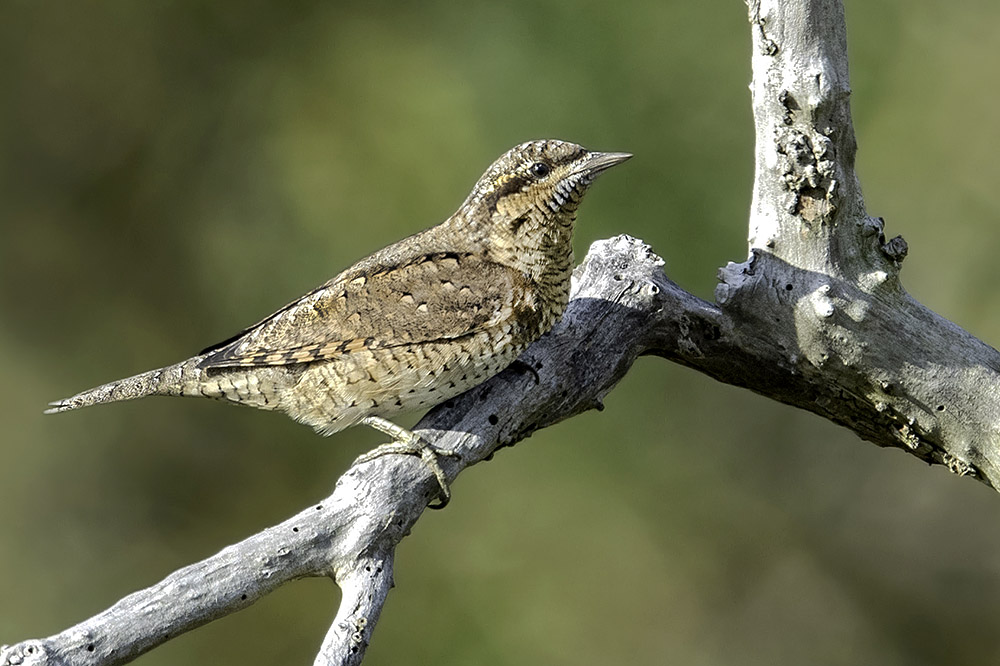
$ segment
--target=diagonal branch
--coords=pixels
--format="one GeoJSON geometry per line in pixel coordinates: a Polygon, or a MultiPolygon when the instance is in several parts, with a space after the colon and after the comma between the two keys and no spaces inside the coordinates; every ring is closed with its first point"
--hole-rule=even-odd
{"type": "MultiPolygon", "coordinates": [[[[249,605],[288,581],[309,576],[331,576],[343,590],[340,609],[317,657],[316,664],[360,664],[392,582],[392,557],[396,547],[437,492],[437,480],[412,456],[386,456],[353,467],[340,478],[330,498],[207,559],[176,571],[159,583],[124,598],[107,610],[50,638],[25,641],[0,650],[1,664],[92,665],[123,664],[173,637],[249,605]]],[[[516,443],[534,431],[601,404],[601,400],[646,347],[656,317],[662,261],[635,239],[621,237],[597,243],[576,274],[572,301],[558,327],[524,353],[518,363],[479,387],[436,408],[421,421],[415,432],[440,446],[455,450],[461,457],[441,460],[450,481],[465,468],[492,456],[498,449],[516,443]]]]}

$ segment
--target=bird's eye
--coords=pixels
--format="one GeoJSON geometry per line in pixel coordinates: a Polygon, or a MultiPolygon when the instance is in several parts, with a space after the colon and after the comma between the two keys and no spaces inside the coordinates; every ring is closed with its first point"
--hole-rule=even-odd
{"type": "Polygon", "coordinates": [[[537,162],[531,165],[530,170],[533,176],[540,179],[545,177],[550,174],[551,169],[548,164],[541,162],[537,162]]]}

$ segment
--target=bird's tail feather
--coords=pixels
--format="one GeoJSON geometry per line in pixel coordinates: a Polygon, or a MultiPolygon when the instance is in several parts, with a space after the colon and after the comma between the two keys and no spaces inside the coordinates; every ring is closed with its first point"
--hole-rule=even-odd
{"type": "Polygon", "coordinates": [[[199,372],[197,365],[202,357],[196,357],[173,365],[135,375],[86,390],[71,397],[49,403],[50,407],[44,413],[49,414],[62,412],[92,405],[133,399],[153,395],[171,395],[178,396],[186,394],[185,388],[189,385],[196,385],[199,372]]]}

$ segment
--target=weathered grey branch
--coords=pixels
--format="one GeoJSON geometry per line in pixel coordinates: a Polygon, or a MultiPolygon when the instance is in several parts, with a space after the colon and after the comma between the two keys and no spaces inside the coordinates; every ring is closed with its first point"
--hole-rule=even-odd
{"type": "MultiPolygon", "coordinates": [[[[686,293],[664,275],[661,261],[641,242],[623,236],[595,244],[574,277],[573,300],[558,327],[528,350],[516,364],[488,382],[430,412],[417,427],[418,434],[461,455],[441,462],[449,478],[536,430],[601,404],[601,400],[641,354],[657,354],[782,402],[814,412],[881,446],[893,446],[1000,488],[1000,353],[911,299],[899,283],[899,266],[907,249],[902,239],[884,240],[882,220],[867,216],[854,170],[855,140],[850,116],[844,19],[840,0],[753,0],[748,4],[754,49],[753,107],[757,134],[756,175],[750,225],[750,259],[722,269],[714,305],[686,293]]],[[[2,664],[121,664],[182,632],[248,605],[286,581],[307,576],[331,576],[344,591],[340,609],[317,657],[316,664],[359,664],[392,583],[393,552],[436,492],[436,480],[414,457],[388,456],[351,468],[338,482],[333,494],[320,504],[126,598],[99,615],[48,639],[26,641],[0,650],[2,664]]]]}
{"type": "Polygon", "coordinates": [[[840,0],[781,1],[763,0],[749,3],[753,37],[753,103],[756,131],[756,174],[750,224],[750,260],[722,270],[716,297],[725,318],[721,326],[737,350],[757,350],[758,358],[745,365],[745,381],[730,381],[814,412],[850,428],[877,445],[901,447],[926,461],[943,463],[957,473],[971,475],[995,488],[1000,487],[1000,353],[912,299],[899,284],[899,268],[907,247],[900,237],[885,242],[882,219],[867,216],[854,166],[856,147],[850,112],[846,31],[840,0]]]}
{"type": "MultiPolygon", "coordinates": [[[[286,581],[309,576],[331,576],[343,590],[340,609],[317,657],[316,664],[359,664],[392,582],[392,559],[395,548],[437,492],[437,481],[414,456],[387,456],[351,468],[339,479],[332,495],[320,503],[205,560],[175,572],[156,585],[126,597],[107,610],[53,637],[23,642],[0,650],[0,664],[88,665],[125,663],[179,634],[251,604],[286,581]]],[[[536,430],[596,406],[645,348],[656,319],[660,286],[665,280],[660,259],[638,240],[621,237],[597,243],[574,277],[573,301],[556,329],[524,353],[518,363],[477,388],[436,408],[417,425],[416,432],[439,446],[455,450],[461,457],[442,459],[442,467],[452,480],[466,467],[488,458],[499,448],[517,442],[536,430]]]]}

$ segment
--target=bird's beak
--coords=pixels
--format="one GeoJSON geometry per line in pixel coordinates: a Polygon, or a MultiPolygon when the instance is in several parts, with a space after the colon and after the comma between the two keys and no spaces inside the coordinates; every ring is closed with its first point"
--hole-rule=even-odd
{"type": "Polygon", "coordinates": [[[619,152],[589,152],[584,160],[583,159],[575,171],[579,173],[587,173],[588,175],[595,176],[609,168],[625,161],[632,157],[632,154],[619,152]]]}

